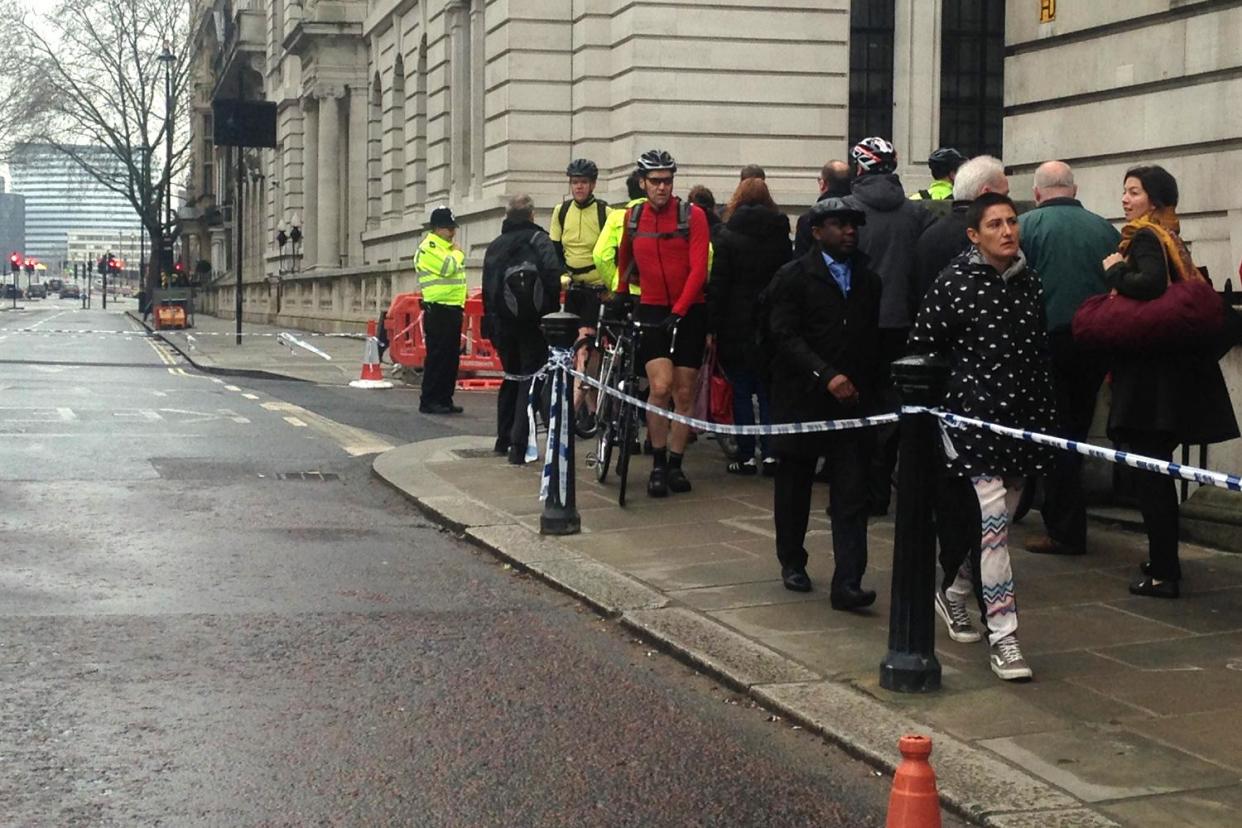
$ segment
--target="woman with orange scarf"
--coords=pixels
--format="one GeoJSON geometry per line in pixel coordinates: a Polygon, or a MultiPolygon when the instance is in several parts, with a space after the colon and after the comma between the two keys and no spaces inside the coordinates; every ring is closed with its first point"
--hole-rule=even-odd
{"type": "MultiPolygon", "coordinates": [[[[1131,453],[1169,461],[1177,445],[1222,442],[1240,434],[1217,358],[1206,349],[1159,353],[1115,354],[1111,366],[1111,405],[1108,427],[1110,439],[1131,453]]],[[[1176,179],[1163,168],[1153,165],[1135,167],[1125,173],[1122,206],[1127,220],[1118,252],[1103,260],[1108,285],[1122,295],[1147,302],[1161,296],[1171,281],[1203,279],[1181,238],[1176,209],[1179,194],[1176,179]]],[[[1148,536],[1149,560],[1140,566],[1144,576],[1130,586],[1131,594],[1167,598],[1178,598],[1181,573],[1178,551],[1179,506],[1175,479],[1152,472],[1133,470],[1133,483],[1148,536]]]]}

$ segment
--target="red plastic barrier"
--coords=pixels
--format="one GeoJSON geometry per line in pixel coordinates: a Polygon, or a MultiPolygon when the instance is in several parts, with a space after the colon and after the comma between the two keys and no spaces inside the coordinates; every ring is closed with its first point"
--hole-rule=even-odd
{"type": "MultiPolygon", "coordinates": [[[[416,292],[395,295],[385,318],[385,327],[388,333],[389,351],[394,362],[409,367],[422,368],[426,357],[426,346],[423,338],[421,293],[416,292]]],[[[467,298],[463,314],[459,376],[472,376],[503,373],[503,368],[495,348],[481,333],[482,307],[481,291],[467,298]]]]}

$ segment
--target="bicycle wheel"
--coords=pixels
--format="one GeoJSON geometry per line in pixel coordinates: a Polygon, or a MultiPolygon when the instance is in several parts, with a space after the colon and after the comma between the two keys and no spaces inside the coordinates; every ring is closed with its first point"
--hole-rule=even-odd
{"type": "MultiPolygon", "coordinates": [[[[617,408],[613,398],[601,392],[596,412],[596,422],[595,473],[598,482],[604,483],[608,475],[613,447],[616,443],[616,426],[615,413],[617,408]]],[[[615,359],[613,354],[606,354],[601,367],[601,382],[609,388],[613,379],[615,359]]]]}

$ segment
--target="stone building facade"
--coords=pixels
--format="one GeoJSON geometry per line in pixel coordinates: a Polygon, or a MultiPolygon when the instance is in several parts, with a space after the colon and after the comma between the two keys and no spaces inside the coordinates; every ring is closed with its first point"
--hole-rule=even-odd
{"type": "MultiPolygon", "coordinates": [[[[654,146],[670,150],[680,162],[679,188],[702,182],[726,200],[744,163],[762,163],[777,201],[795,213],[815,199],[815,175],[827,159],[844,156],[849,138],[892,133],[903,158],[922,159],[939,144],[935,126],[939,49],[925,46],[925,32],[939,30],[937,4],[912,0],[799,0],[777,5],[750,0],[656,2],[652,0],[312,0],[199,0],[195,10],[194,155],[183,216],[189,261],[207,260],[216,276],[204,292],[205,304],[231,314],[237,225],[246,237],[242,259],[245,316],[325,328],[355,327],[385,306],[394,292],[413,288],[411,258],[430,208],[449,204],[463,223],[459,236],[476,279],[483,249],[499,229],[504,201],[515,192],[529,192],[547,212],[567,194],[564,166],[574,157],[591,157],[601,168],[600,194],[612,201],[624,200],[624,179],[639,152],[654,146]],[[240,95],[278,103],[278,148],[245,151],[239,177],[235,150],[211,144],[211,101],[240,95]],[[304,237],[297,255],[276,243],[277,230],[297,223],[304,237]],[[851,116],[851,99],[870,95],[875,125],[851,116]],[[850,33],[870,28],[875,17],[881,42],[860,46],[850,33]],[[864,73],[879,80],[860,85],[864,73]],[[239,194],[245,210],[234,215],[239,194]]],[[[925,167],[915,164],[908,170],[912,188],[926,181],[925,167]]]]}

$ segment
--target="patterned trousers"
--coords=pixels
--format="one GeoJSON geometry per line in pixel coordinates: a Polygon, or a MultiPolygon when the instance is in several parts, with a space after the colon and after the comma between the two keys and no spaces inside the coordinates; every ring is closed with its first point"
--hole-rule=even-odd
{"type": "MultiPolygon", "coordinates": [[[[989,642],[993,644],[1016,632],[1018,625],[1013,577],[1008,546],[1009,517],[1014,511],[1021,496],[1024,480],[1018,477],[981,476],[970,478],[980,505],[981,519],[981,535],[980,576],[985,613],[985,622],[989,632],[989,642]]],[[[967,602],[973,593],[973,579],[970,556],[967,555],[952,584],[946,591],[947,597],[954,602],[967,602]]]]}

